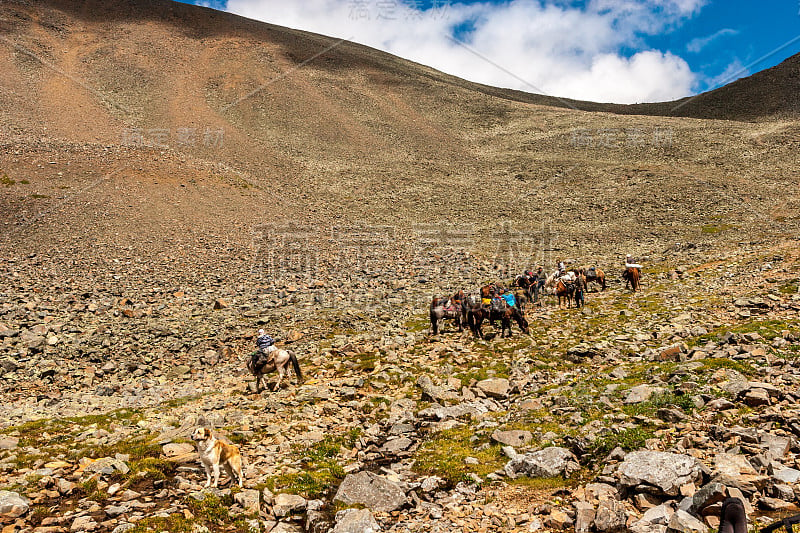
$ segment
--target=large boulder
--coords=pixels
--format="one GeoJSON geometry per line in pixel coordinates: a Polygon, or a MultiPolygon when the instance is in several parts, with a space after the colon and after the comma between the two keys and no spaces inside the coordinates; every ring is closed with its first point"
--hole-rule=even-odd
{"type": "Polygon", "coordinates": [[[489,397],[497,399],[503,399],[508,398],[510,390],[510,384],[508,380],[504,378],[489,378],[476,383],[475,387],[489,397]]]}
{"type": "Polygon", "coordinates": [[[641,403],[650,400],[653,395],[662,393],[666,390],[661,387],[657,387],[645,384],[631,388],[623,403],[626,404],[632,404],[641,403]]]}
{"type": "Polygon", "coordinates": [[[496,430],[491,435],[491,439],[501,444],[512,446],[520,446],[528,444],[532,440],[533,436],[531,432],[526,430],[508,430],[506,431],[496,430]]]}
{"type": "Polygon", "coordinates": [[[678,496],[681,486],[699,481],[702,476],[702,465],[693,457],[686,455],[664,452],[642,450],[627,454],[617,470],[620,480],[620,484],[624,487],[635,487],[640,490],[671,496],[678,496]]]}
{"type": "Polygon", "coordinates": [[[605,533],[619,532],[625,530],[627,517],[626,516],[625,507],[623,503],[617,500],[611,499],[605,499],[600,501],[595,516],[595,527],[598,532],[605,533]]]}
{"type": "Polygon", "coordinates": [[[278,518],[286,516],[293,512],[305,510],[307,503],[306,499],[298,495],[286,493],[281,493],[275,496],[273,506],[273,512],[278,518]]]}
{"type": "Polygon", "coordinates": [[[677,510],[671,517],[667,529],[667,533],[708,533],[708,528],[700,520],[684,510],[677,510]]]}
{"type": "Polygon", "coordinates": [[[25,514],[30,507],[31,502],[26,498],[15,492],[4,490],[0,490],[0,518],[16,518],[25,514]]]}
{"type": "Polygon", "coordinates": [[[384,512],[389,512],[399,508],[406,503],[406,495],[403,489],[397,484],[379,475],[369,472],[359,472],[359,473],[347,475],[340,485],[334,499],[348,505],[362,505],[373,511],[384,512]]]}
{"type": "Polygon", "coordinates": [[[505,467],[505,473],[512,479],[522,476],[551,478],[561,476],[566,478],[579,468],[578,460],[573,453],[565,448],[557,447],[549,447],[542,450],[522,455],[517,455],[508,462],[505,467]]]}
{"type": "Polygon", "coordinates": [[[458,395],[452,391],[448,391],[441,387],[434,384],[430,377],[426,375],[421,375],[415,384],[421,389],[422,393],[421,399],[425,401],[431,401],[443,403],[450,400],[458,400],[458,395]]]}

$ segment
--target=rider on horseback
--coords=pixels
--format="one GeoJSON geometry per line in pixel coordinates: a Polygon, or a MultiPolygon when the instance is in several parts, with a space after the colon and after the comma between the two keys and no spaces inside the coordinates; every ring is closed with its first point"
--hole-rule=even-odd
{"type": "Polygon", "coordinates": [[[264,329],[260,329],[256,340],[257,350],[253,355],[258,355],[260,365],[270,363],[274,358],[274,352],[278,349],[275,345],[275,340],[270,335],[266,334],[264,329]]]}

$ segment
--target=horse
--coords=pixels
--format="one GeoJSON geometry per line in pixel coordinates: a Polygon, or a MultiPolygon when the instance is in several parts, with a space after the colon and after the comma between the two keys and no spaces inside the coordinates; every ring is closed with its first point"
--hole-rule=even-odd
{"type": "Polygon", "coordinates": [[[626,281],[626,289],[630,285],[634,294],[640,287],[640,272],[639,268],[631,266],[627,266],[621,277],[626,281]]]}
{"type": "Polygon", "coordinates": [[[508,337],[512,337],[511,321],[512,319],[516,321],[523,333],[529,334],[528,323],[519,309],[507,305],[503,299],[494,299],[489,307],[474,303],[469,307],[468,316],[468,324],[474,335],[483,339],[482,324],[485,320],[489,320],[490,324],[494,327],[494,320],[501,320],[501,337],[505,336],[505,331],[508,330],[508,337]]]}
{"type": "Polygon", "coordinates": [[[287,374],[291,365],[297,378],[298,384],[302,384],[302,373],[296,356],[286,350],[274,347],[266,354],[259,350],[253,352],[247,364],[247,368],[256,378],[256,388],[258,393],[262,392],[261,385],[261,381],[264,375],[270,373],[278,371],[278,379],[272,390],[273,392],[277,390],[285,374],[287,374]]]}
{"type": "Polygon", "coordinates": [[[515,279],[515,283],[517,287],[521,288],[525,293],[528,299],[532,301],[534,300],[534,293],[537,282],[536,276],[518,275],[515,279]]]}
{"type": "Polygon", "coordinates": [[[600,269],[596,267],[592,269],[585,270],[585,275],[587,284],[590,282],[598,283],[601,287],[601,292],[606,289],[606,280],[604,272],[600,269]]]}
{"type": "Polygon", "coordinates": [[[577,273],[576,280],[574,284],[574,292],[573,296],[575,303],[576,307],[580,308],[585,305],[585,293],[587,290],[587,280],[585,275],[582,270],[577,273]]]}
{"type": "Polygon", "coordinates": [[[499,296],[503,291],[503,286],[499,283],[491,283],[486,285],[485,285],[480,288],[480,295],[481,299],[490,299],[494,296],[499,296]]]}
{"type": "Polygon", "coordinates": [[[550,274],[546,276],[544,286],[546,294],[555,294],[556,290],[556,286],[562,273],[558,270],[556,270],[550,274]]]}
{"type": "Polygon", "coordinates": [[[466,309],[462,306],[465,299],[464,291],[458,291],[453,297],[447,298],[434,297],[430,306],[430,317],[432,328],[432,334],[437,335],[439,331],[439,321],[446,319],[453,319],[460,333],[463,331],[463,320],[466,314],[466,309]]]}
{"type": "Polygon", "coordinates": [[[559,309],[563,309],[563,301],[566,300],[567,304],[567,308],[571,308],[572,300],[575,290],[575,282],[564,281],[561,277],[556,283],[555,290],[558,301],[559,309]]]}

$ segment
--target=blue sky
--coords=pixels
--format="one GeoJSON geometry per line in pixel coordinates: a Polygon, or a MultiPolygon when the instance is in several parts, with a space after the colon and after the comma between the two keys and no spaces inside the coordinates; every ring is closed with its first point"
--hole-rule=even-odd
{"type": "Polygon", "coordinates": [[[259,20],[360,42],[473,81],[557,96],[624,103],[669,100],[701,92],[770,67],[800,51],[800,0],[774,0],[766,3],[749,0],[458,0],[204,0],[187,1],[259,20]]]}

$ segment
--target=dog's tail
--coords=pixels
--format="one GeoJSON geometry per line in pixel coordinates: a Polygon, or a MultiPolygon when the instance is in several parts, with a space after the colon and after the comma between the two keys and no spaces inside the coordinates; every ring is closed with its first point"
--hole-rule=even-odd
{"type": "Polygon", "coordinates": [[[299,363],[296,357],[293,353],[290,353],[290,360],[293,366],[293,368],[298,379],[298,383],[303,381],[302,372],[300,368],[299,363]]]}

